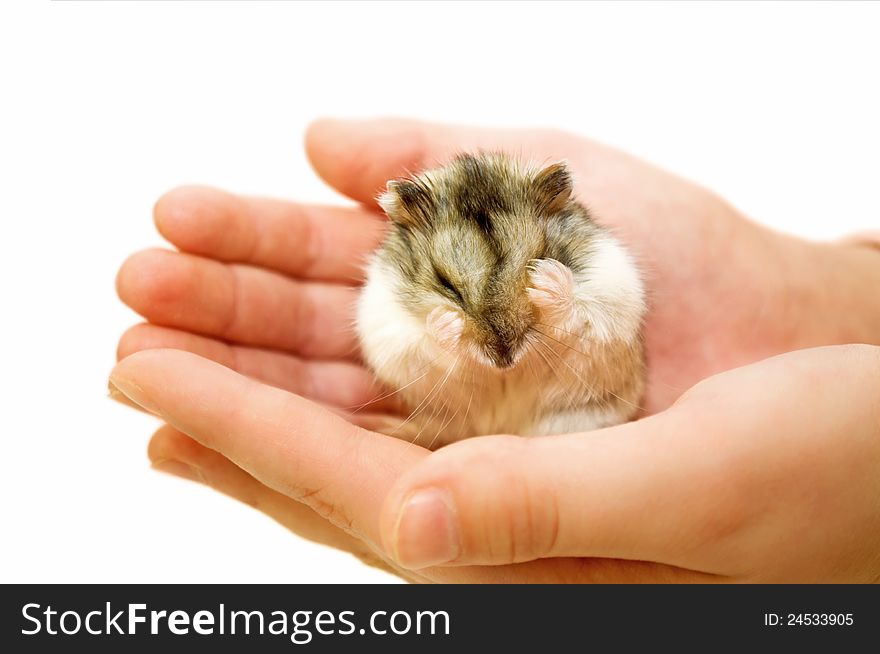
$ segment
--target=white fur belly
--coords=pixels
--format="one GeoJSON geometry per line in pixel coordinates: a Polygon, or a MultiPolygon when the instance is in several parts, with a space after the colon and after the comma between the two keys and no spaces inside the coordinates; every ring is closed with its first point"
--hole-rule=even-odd
{"type": "Polygon", "coordinates": [[[484,371],[472,363],[452,360],[446,367],[435,367],[420,376],[416,382],[402,385],[399,393],[409,411],[405,420],[393,428],[394,435],[427,447],[434,448],[472,436],[490,434],[524,434],[527,426],[534,422],[534,417],[539,410],[540,396],[536,393],[534,384],[526,385],[521,375],[514,371],[506,377],[492,375],[488,378],[484,371]]]}
{"type": "Polygon", "coordinates": [[[501,434],[537,436],[590,430],[617,423],[626,418],[617,411],[590,406],[593,389],[584,375],[588,371],[577,368],[580,355],[560,346],[553,350],[544,350],[544,357],[535,352],[529,353],[516,368],[505,371],[488,371],[478,364],[447,357],[407,382],[399,383],[400,395],[410,412],[408,418],[393,426],[389,433],[423,446],[434,448],[476,435],[501,434]],[[551,366],[546,359],[554,361],[556,366],[551,366]]]}

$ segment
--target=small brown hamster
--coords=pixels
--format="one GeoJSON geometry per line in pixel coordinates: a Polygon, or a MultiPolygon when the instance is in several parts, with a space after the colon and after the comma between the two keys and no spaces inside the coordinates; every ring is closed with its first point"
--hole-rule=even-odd
{"type": "Polygon", "coordinates": [[[573,197],[573,177],[563,163],[533,169],[501,153],[460,154],[447,165],[389,183],[378,201],[392,223],[386,237],[368,264],[366,282],[358,302],[357,328],[365,359],[379,379],[395,391],[409,411],[409,417],[381,430],[432,449],[474,435],[503,434],[531,436],[584,431],[620,423],[635,416],[643,390],[644,369],[641,327],[646,304],[640,276],[629,253],[573,197]]]}

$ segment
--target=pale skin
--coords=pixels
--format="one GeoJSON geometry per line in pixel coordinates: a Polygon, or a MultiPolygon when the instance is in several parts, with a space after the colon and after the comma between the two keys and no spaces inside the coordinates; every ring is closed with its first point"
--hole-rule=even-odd
{"type": "Polygon", "coordinates": [[[149,456],[157,468],[206,483],[263,511],[303,537],[338,547],[413,581],[463,582],[808,581],[871,582],[880,579],[880,333],[880,307],[868,289],[880,288],[880,253],[863,246],[806,242],[756,226],[711,193],[613,149],[561,132],[471,129],[393,120],[360,122],[320,121],[309,128],[305,146],[316,171],[332,186],[361,204],[354,208],[319,207],[236,196],[208,188],[179,188],[160,199],[154,211],[158,230],[178,251],[146,251],[133,256],[121,268],[117,282],[120,297],[147,320],[122,335],[112,391],[166,421],[150,441],[149,456]],[[590,433],[528,439],[499,435],[471,438],[434,452],[368,430],[369,421],[396,410],[393,396],[352,411],[382,394],[360,362],[350,324],[362,258],[378,244],[385,226],[373,200],[388,179],[435,164],[458,150],[509,149],[539,161],[567,159],[577,179],[577,193],[635,254],[645,275],[650,307],[645,328],[649,373],[642,420],[590,433]]]}

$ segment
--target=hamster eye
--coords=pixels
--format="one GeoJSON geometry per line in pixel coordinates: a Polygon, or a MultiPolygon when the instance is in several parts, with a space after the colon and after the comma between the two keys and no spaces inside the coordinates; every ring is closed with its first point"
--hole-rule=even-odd
{"type": "Polygon", "coordinates": [[[447,295],[459,303],[463,303],[463,298],[458,290],[446,276],[442,272],[435,268],[434,271],[436,277],[438,281],[443,288],[447,295]]]}

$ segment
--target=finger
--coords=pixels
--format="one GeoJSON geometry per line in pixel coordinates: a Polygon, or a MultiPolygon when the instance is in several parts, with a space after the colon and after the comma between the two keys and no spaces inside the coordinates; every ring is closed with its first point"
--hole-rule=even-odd
{"type": "Polygon", "coordinates": [[[379,119],[356,121],[326,119],[310,124],[305,139],[306,152],[313,167],[326,182],[344,194],[362,203],[373,204],[379,193],[384,190],[387,180],[438,165],[456,153],[481,149],[507,151],[525,160],[544,161],[548,158],[565,158],[574,139],[563,139],[560,133],[549,130],[490,129],[444,125],[397,119],[379,119]]]}
{"type": "Polygon", "coordinates": [[[292,276],[331,281],[358,282],[363,278],[363,266],[367,255],[377,247],[385,230],[385,224],[376,213],[357,208],[346,208],[311,206],[270,199],[243,197],[207,187],[190,186],[176,189],[162,196],[154,208],[154,221],[160,233],[173,244],[183,251],[223,261],[244,263],[267,268],[292,276]]]}
{"type": "Polygon", "coordinates": [[[320,361],[304,359],[281,352],[231,344],[222,341],[180,330],[149,324],[138,324],[126,331],[120,339],[117,349],[117,361],[141,350],[168,348],[184,350],[215,361],[242,374],[324,404],[350,410],[367,408],[371,411],[394,411],[399,409],[393,397],[379,385],[372,374],[362,366],[342,361],[320,361]]]}
{"type": "Polygon", "coordinates": [[[111,382],[129,398],[205,446],[221,453],[267,486],[304,503],[341,528],[371,542],[378,543],[378,519],[381,502],[391,485],[402,472],[426,455],[427,451],[395,439],[361,429],[314,404],[297,396],[251,380],[216,363],[189,353],[176,350],[148,350],[133,354],[117,364],[111,375],[111,382]]]}
{"type": "Polygon", "coordinates": [[[355,358],[357,343],[352,324],[356,290],[342,285],[300,282],[259,268],[233,264],[225,264],[195,256],[160,250],[148,250],[132,256],[123,264],[117,276],[117,289],[120,299],[150,322],[240,343],[286,350],[305,356],[323,358],[355,358]]]}

